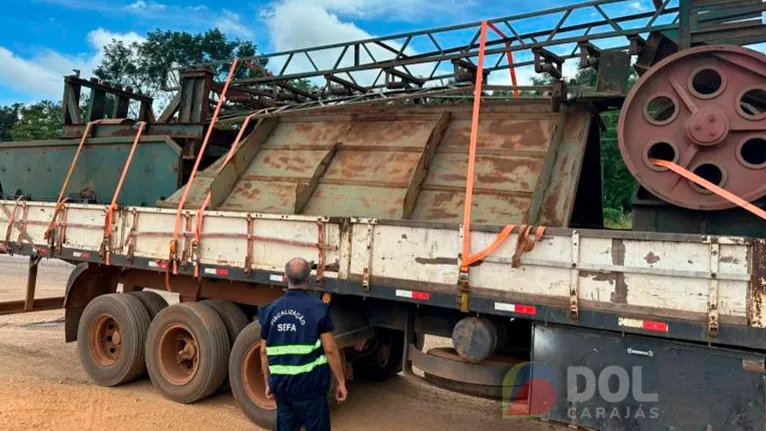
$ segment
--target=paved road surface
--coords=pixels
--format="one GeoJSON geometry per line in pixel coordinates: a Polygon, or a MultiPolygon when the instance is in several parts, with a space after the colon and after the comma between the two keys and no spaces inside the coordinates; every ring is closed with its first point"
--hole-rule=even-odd
{"type": "MultiPolygon", "coordinates": [[[[231,430],[256,429],[239,410],[229,392],[192,405],[182,405],[164,399],[146,378],[118,388],[102,388],[92,383],[80,367],[75,343],[67,344],[63,341],[63,310],[0,317],[0,430],[181,430],[231,430]]],[[[501,407],[498,403],[456,394],[433,387],[415,377],[397,377],[387,382],[374,384],[355,381],[349,383],[350,399],[333,412],[334,430],[398,431],[411,430],[492,430],[550,431],[564,428],[535,421],[505,421],[500,418],[501,407]]],[[[22,299],[25,286],[25,259],[0,255],[0,301],[22,299]]],[[[61,296],[70,268],[66,263],[46,260],[41,267],[38,282],[38,296],[61,296]]]]}

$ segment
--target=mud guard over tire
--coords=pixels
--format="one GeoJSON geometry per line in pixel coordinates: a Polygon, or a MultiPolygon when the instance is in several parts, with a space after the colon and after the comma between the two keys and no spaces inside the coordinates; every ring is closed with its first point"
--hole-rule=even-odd
{"type": "Polygon", "coordinates": [[[115,293],[117,289],[119,269],[85,262],[76,266],[70,274],[66,286],[64,305],[65,309],[65,342],[76,342],[78,335],[78,327],[80,319],[87,305],[98,296],[111,293],[115,293]]]}

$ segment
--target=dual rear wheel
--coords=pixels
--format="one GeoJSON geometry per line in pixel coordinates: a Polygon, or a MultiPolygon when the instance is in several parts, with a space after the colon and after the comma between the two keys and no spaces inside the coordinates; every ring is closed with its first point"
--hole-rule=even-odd
{"type": "MultiPolygon", "coordinates": [[[[78,327],[78,346],[81,363],[88,374],[98,385],[115,386],[135,380],[147,371],[152,382],[167,398],[182,403],[193,403],[230,387],[236,401],[247,417],[263,428],[272,429],[276,426],[276,402],[265,395],[265,378],[262,371],[261,350],[263,346],[260,323],[251,322],[236,304],[220,300],[206,300],[194,303],[184,303],[168,306],[166,301],[154,292],[145,291],[126,294],[109,294],[99,296],[90,302],[83,312],[78,327]]],[[[384,333],[374,338],[376,348],[367,361],[356,361],[352,364],[354,372],[360,379],[382,380],[396,374],[400,356],[401,334],[394,331],[384,333]]],[[[335,392],[331,387],[330,396],[335,392]]]]}
{"type": "Polygon", "coordinates": [[[101,386],[116,386],[136,379],[147,371],[152,382],[170,399],[183,403],[191,403],[211,395],[220,389],[228,389],[228,362],[232,342],[249,321],[246,316],[236,304],[221,300],[207,300],[196,303],[186,303],[169,306],[161,296],[151,291],[101,295],[90,302],[83,312],[78,329],[78,347],[81,363],[90,377],[101,386]]]}

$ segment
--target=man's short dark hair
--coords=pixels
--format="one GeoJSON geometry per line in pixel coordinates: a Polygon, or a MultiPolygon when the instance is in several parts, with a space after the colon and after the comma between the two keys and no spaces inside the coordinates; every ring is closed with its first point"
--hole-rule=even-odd
{"type": "Polygon", "coordinates": [[[311,265],[305,259],[299,258],[293,258],[285,265],[285,273],[290,287],[302,287],[307,285],[308,283],[311,272],[311,265]]]}

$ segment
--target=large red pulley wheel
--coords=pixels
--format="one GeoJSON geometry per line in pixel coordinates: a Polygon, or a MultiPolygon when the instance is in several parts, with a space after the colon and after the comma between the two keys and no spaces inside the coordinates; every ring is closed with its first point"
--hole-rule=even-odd
{"type": "Polygon", "coordinates": [[[628,95],[621,112],[618,133],[620,149],[628,169],[646,189],[668,202],[686,208],[704,210],[719,210],[734,207],[733,203],[664,168],[654,165],[651,160],[659,159],[671,161],[750,202],[766,195],[766,55],[746,48],[726,45],[712,45],[686,50],[664,59],[643,75],[628,95]]]}

